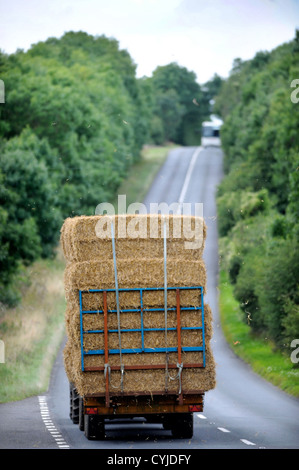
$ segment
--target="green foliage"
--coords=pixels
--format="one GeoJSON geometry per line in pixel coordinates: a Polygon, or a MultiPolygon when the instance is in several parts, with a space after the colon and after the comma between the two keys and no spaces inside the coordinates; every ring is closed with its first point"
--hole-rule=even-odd
{"type": "Polygon", "coordinates": [[[270,203],[267,190],[263,189],[257,192],[252,192],[238,189],[233,192],[228,191],[223,193],[222,195],[218,197],[218,205],[219,221],[218,225],[220,236],[226,236],[230,229],[234,227],[239,220],[242,220],[255,215],[260,212],[267,213],[270,207],[270,203]]]}
{"type": "Polygon", "coordinates": [[[148,136],[149,123],[152,116],[147,106],[148,90],[145,84],[138,81],[135,76],[136,67],[128,53],[120,49],[116,40],[103,37],[94,37],[82,32],[68,32],[60,39],[52,38],[34,45],[27,52],[19,51],[11,55],[0,54],[0,75],[5,84],[6,97],[5,104],[0,107],[1,192],[0,197],[1,208],[0,219],[5,222],[0,232],[1,242],[1,284],[0,301],[5,301],[5,292],[9,291],[21,266],[34,260],[40,256],[50,257],[59,239],[59,232],[63,219],[69,216],[94,213],[95,208],[100,202],[112,199],[132,164],[139,159],[140,151],[148,136]]]}
{"type": "Polygon", "coordinates": [[[222,85],[216,101],[215,110],[225,120],[221,133],[224,152],[225,177],[219,187],[217,196],[219,232],[222,238],[220,243],[222,257],[236,296],[244,313],[244,319],[255,332],[263,331],[282,349],[290,346],[290,341],[299,336],[298,321],[299,295],[298,291],[299,217],[299,139],[298,135],[299,105],[292,102],[290,83],[299,76],[297,39],[270,52],[259,52],[251,61],[236,60],[230,76],[222,85]]]}
{"type": "MultiPolygon", "coordinates": [[[[195,74],[184,67],[182,67],[175,63],[172,63],[165,66],[158,67],[153,73],[152,77],[147,79],[150,83],[154,97],[153,108],[154,119],[152,120],[151,137],[154,143],[161,143],[161,140],[165,141],[170,140],[178,144],[185,145],[195,145],[200,143],[201,135],[201,124],[203,120],[207,119],[210,113],[208,95],[203,92],[200,85],[197,83],[195,74]],[[158,133],[158,122],[162,123],[162,127],[158,133]]],[[[218,86],[213,83],[213,87],[218,86]]]]}
{"type": "Polygon", "coordinates": [[[297,338],[298,330],[298,318],[295,313],[298,312],[299,300],[299,258],[298,241],[294,239],[282,239],[271,243],[269,247],[267,255],[264,259],[263,264],[262,275],[258,284],[257,289],[260,307],[263,312],[267,329],[270,335],[280,347],[284,346],[286,339],[290,340],[297,338]],[[290,338],[291,334],[297,335],[290,338]]]}

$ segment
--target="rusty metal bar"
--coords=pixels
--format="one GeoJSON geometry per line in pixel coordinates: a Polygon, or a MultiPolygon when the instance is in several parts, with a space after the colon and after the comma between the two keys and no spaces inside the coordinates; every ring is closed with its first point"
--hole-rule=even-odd
{"type": "MultiPolygon", "coordinates": [[[[138,364],[140,365],[126,365],[126,370],[141,370],[146,369],[144,370],[155,369],[165,369],[165,364],[154,364],[142,365],[138,364]]],[[[188,364],[184,364],[184,368],[202,368],[204,367],[203,363],[186,363],[188,364]]],[[[105,368],[102,366],[92,366],[88,367],[85,367],[85,371],[103,371],[105,368]]],[[[121,368],[120,366],[116,365],[114,366],[110,366],[111,371],[112,370],[120,370],[121,368]]],[[[167,366],[171,369],[177,369],[177,364],[170,364],[167,366]]]]}
{"type": "MultiPolygon", "coordinates": [[[[171,399],[177,396],[175,393],[171,392],[166,393],[165,390],[157,390],[149,392],[140,391],[136,391],[120,392],[116,392],[111,395],[111,399],[121,396],[130,398],[135,397],[147,397],[151,398],[154,396],[158,396],[161,398],[166,398],[171,399]]],[[[204,396],[205,392],[204,390],[187,390],[187,389],[183,391],[184,400],[190,398],[193,402],[195,401],[194,397],[196,397],[196,401],[199,402],[198,395],[204,396]]],[[[94,394],[88,394],[84,395],[85,399],[93,398],[97,399],[98,397],[103,398],[105,393],[96,393],[94,394]]]]}

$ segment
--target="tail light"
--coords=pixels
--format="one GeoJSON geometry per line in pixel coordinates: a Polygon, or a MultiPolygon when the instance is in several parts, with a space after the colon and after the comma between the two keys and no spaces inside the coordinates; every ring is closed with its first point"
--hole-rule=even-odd
{"type": "Polygon", "coordinates": [[[85,414],[90,415],[97,415],[98,413],[98,408],[96,407],[86,407],[85,410],[85,414]]]}
{"type": "Polygon", "coordinates": [[[197,404],[195,405],[189,405],[189,412],[199,412],[203,411],[202,405],[201,404],[197,404]]]}

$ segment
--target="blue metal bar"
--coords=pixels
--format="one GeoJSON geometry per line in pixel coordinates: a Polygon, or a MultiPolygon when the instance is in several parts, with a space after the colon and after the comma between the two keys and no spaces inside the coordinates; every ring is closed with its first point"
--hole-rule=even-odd
{"type": "MultiPolygon", "coordinates": [[[[120,313],[138,313],[140,312],[140,308],[135,308],[137,309],[122,309],[121,308],[120,313]]],[[[163,311],[164,313],[164,308],[143,308],[143,312],[148,312],[163,311]]],[[[202,310],[202,307],[183,307],[182,306],[181,311],[188,311],[193,310],[197,311],[198,310],[202,310]]],[[[85,311],[81,310],[83,314],[89,314],[104,313],[104,311],[102,310],[95,310],[85,311]]],[[[168,311],[176,311],[176,307],[168,307],[168,311]]],[[[117,313],[117,310],[108,310],[108,313],[117,313]]]]}
{"type": "MultiPolygon", "coordinates": [[[[178,347],[170,347],[168,348],[147,348],[141,349],[143,348],[122,349],[122,353],[128,353],[126,354],[135,353],[140,353],[144,352],[148,353],[159,352],[177,352],[178,347]]],[[[102,355],[104,354],[104,350],[98,349],[100,350],[94,350],[84,351],[84,355],[102,355]]],[[[183,346],[182,351],[187,352],[201,351],[204,349],[201,347],[184,347],[183,346]]],[[[120,350],[118,349],[110,349],[108,354],[119,354],[120,350]]]]}
{"type": "MultiPolygon", "coordinates": [[[[83,318],[81,313],[80,315],[80,328],[81,346],[81,366],[83,372],[84,370],[84,360],[83,343],[83,318]]],[[[82,294],[80,290],[79,293],[79,298],[80,308],[80,312],[82,312],[82,294]]]]}
{"type": "MultiPolygon", "coordinates": [[[[164,287],[145,287],[143,288],[119,288],[117,292],[137,291],[141,291],[139,290],[141,289],[144,291],[164,291],[164,287]]],[[[167,290],[174,290],[178,289],[183,290],[189,290],[202,289],[202,286],[181,286],[179,287],[167,287],[167,290]]],[[[80,291],[83,293],[102,292],[106,291],[107,292],[115,292],[115,289],[91,289],[89,290],[84,290],[80,291]]]]}
{"type": "Polygon", "coordinates": [[[201,301],[202,319],[202,332],[203,350],[203,365],[205,368],[205,339],[204,322],[204,303],[203,294],[203,290],[201,287],[201,301]]]}
{"type": "Polygon", "coordinates": [[[141,323],[141,335],[142,351],[144,351],[144,331],[143,314],[143,300],[142,289],[140,289],[140,303],[141,309],[140,307],[141,323]]]}
{"type": "MultiPolygon", "coordinates": [[[[165,332],[172,331],[176,331],[177,327],[163,328],[144,328],[144,312],[165,312],[165,308],[144,308],[143,291],[165,291],[165,287],[160,287],[156,288],[143,288],[121,289],[93,289],[85,291],[79,291],[80,313],[80,325],[81,347],[81,357],[82,371],[84,371],[84,356],[89,355],[104,355],[104,349],[84,351],[83,346],[83,334],[98,333],[103,334],[105,330],[83,330],[83,314],[89,314],[104,313],[104,310],[93,310],[83,311],[82,304],[82,293],[109,292],[126,292],[139,291],[140,297],[140,308],[118,310],[108,310],[108,313],[118,313],[118,321],[119,319],[119,314],[129,312],[136,313],[140,313],[141,318],[140,324],[140,328],[130,329],[120,329],[120,324],[118,329],[107,330],[111,333],[136,332],[141,333],[141,348],[123,349],[119,343],[119,349],[113,349],[109,350],[109,354],[135,353],[174,352],[178,351],[178,347],[152,348],[144,348],[144,336],[145,332],[156,331],[165,332]]],[[[201,305],[194,307],[182,307],[180,311],[201,311],[202,326],[186,327],[182,327],[181,330],[201,330],[203,345],[200,347],[182,347],[182,352],[195,351],[203,351],[203,365],[205,368],[205,342],[204,319],[204,311],[203,286],[185,286],[183,287],[167,287],[167,290],[200,290],[201,305]]],[[[169,307],[166,311],[176,311],[176,307],[169,307]]]]}
{"type": "MultiPolygon", "coordinates": [[[[121,329],[121,332],[141,332],[143,338],[143,334],[144,332],[155,331],[165,331],[165,328],[137,328],[133,329],[121,329]]],[[[104,330],[85,330],[84,329],[83,334],[94,333],[104,333],[104,330]]],[[[182,327],[181,330],[200,330],[202,329],[201,325],[200,327],[182,327]]],[[[171,327],[167,328],[167,331],[175,331],[178,329],[175,327],[171,327]]],[[[113,329],[115,330],[108,330],[108,333],[118,333],[118,330],[113,329]]]]}

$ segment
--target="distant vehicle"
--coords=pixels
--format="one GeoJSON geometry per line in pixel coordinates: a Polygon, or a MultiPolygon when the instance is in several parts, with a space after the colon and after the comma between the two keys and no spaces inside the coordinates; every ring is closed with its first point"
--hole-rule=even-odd
{"type": "Polygon", "coordinates": [[[223,121],[215,116],[211,116],[210,121],[204,121],[202,124],[202,133],[201,144],[203,147],[214,146],[220,147],[221,145],[220,134],[220,130],[223,123],[223,121]]]}

